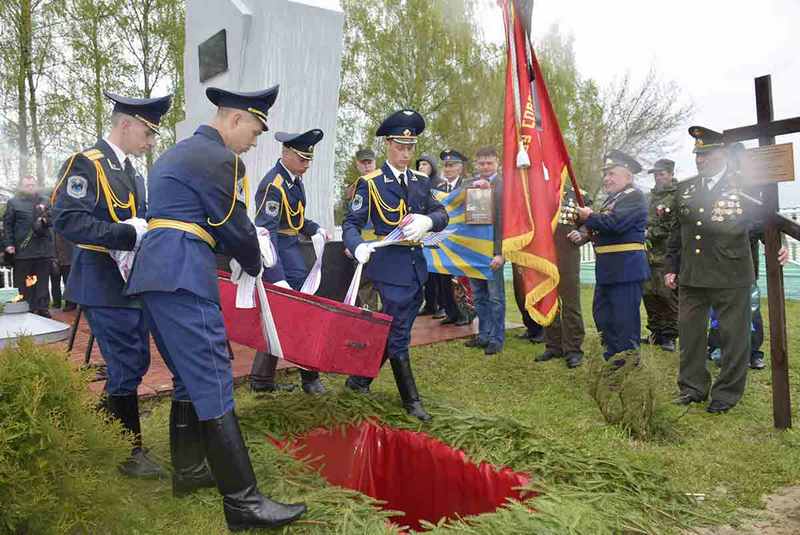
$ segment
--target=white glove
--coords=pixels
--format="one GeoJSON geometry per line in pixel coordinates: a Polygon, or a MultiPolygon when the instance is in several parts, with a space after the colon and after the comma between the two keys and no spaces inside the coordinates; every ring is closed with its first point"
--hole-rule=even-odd
{"type": "Polygon", "coordinates": [[[286,280],[282,280],[275,282],[274,285],[277,286],[288,289],[292,289],[291,287],[286,280]]]}
{"type": "Polygon", "coordinates": [[[241,267],[239,263],[235,258],[231,258],[229,263],[231,275],[231,281],[235,283],[239,280],[241,276],[244,272],[241,267]]]}
{"type": "Polygon", "coordinates": [[[370,243],[360,243],[356,248],[354,254],[355,259],[361,264],[367,263],[375,249],[374,245],[370,243]]]}
{"type": "Polygon", "coordinates": [[[413,241],[420,241],[428,231],[430,231],[433,225],[433,222],[431,218],[425,215],[419,214],[411,214],[412,220],[404,226],[402,228],[403,233],[408,240],[413,241]]]}
{"type": "Polygon", "coordinates": [[[138,248],[144,235],[145,235],[148,230],[148,225],[147,221],[141,218],[131,218],[121,222],[127,224],[133,226],[136,232],[136,240],[134,248],[138,248]]]}
{"type": "Polygon", "coordinates": [[[332,235],[325,229],[321,227],[319,227],[316,233],[322,235],[326,242],[331,240],[332,239],[332,235]]]}
{"type": "Polygon", "coordinates": [[[271,240],[269,231],[263,227],[256,227],[256,230],[262,257],[262,265],[266,268],[272,268],[277,262],[277,254],[271,240]]]}

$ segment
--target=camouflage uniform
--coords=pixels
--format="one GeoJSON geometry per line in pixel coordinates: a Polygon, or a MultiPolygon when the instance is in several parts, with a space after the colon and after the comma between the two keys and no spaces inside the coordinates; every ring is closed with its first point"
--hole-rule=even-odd
{"type": "Polygon", "coordinates": [[[678,334],[677,324],[678,308],[678,291],[667,288],[664,282],[664,276],[669,270],[666,262],[669,234],[676,225],[677,215],[673,210],[677,188],[677,181],[673,179],[671,183],[661,186],[657,185],[651,193],[646,234],[647,256],[651,271],[651,278],[645,282],[643,289],[643,300],[648,316],[647,328],[651,331],[652,343],[660,345],[669,341],[674,341],[678,334]]]}

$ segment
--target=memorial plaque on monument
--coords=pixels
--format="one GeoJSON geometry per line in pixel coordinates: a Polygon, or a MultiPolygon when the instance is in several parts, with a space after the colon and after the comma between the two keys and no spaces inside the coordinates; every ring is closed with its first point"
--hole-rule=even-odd
{"type": "Polygon", "coordinates": [[[211,78],[228,70],[226,29],[222,29],[211,37],[198,46],[199,64],[199,78],[201,83],[211,78]]]}
{"type": "Polygon", "coordinates": [[[791,143],[775,145],[767,145],[746,150],[742,165],[742,172],[744,176],[749,177],[753,182],[764,183],[795,181],[793,147],[791,143]]]}
{"type": "Polygon", "coordinates": [[[465,224],[492,224],[494,212],[494,198],[492,189],[468,188],[465,191],[465,224]]]}

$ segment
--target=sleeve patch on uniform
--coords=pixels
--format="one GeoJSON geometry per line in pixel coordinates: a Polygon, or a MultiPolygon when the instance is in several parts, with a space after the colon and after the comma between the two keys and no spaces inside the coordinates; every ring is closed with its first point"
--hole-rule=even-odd
{"type": "Polygon", "coordinates": [[[351,210],[353,211],[357,211],[361,209],[363,205],[363,198],[361,194],[356,194],[353,198],[351,204],[351,210]]]}
{"type": "Polygon", "coordinates": [[[68,178],[67,183],[67,187],[66,189],[69,196],[77,199],[81,199],[85,197],[87,193],[88,185],[87,179],[79,175],[73,175],[68,178]]]}
{"type": "Polygon", "coordinates": [[[278,201],[271,200],[266,202],[265,209],[268,216],[275,217],[278,215],[280,207],[278,201]]]}

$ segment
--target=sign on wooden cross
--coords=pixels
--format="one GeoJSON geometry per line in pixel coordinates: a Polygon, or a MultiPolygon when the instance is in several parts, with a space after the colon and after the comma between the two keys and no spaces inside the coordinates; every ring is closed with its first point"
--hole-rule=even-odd
{"type": "MultiPolygon", "coordinates": [[[[791,405],[789,385],[785,303],[782,266],[778,263],[778,254],[781,244],[781,231],[800,240],[800,225],[778,213],[779,208],[778,185],[776,181],[762,186],[762,200],[766,216],[764,232],[768,290],[769,323],[770,331],[770,355],[772,367],[773,415],[775,428],[784,429],[791,427],[791,405]]],[[[760,147],[774,145],[776,136],[800,132],[800,117],[775,121],[773,115],[771,77],[767,75],[755,79],[757,124],[726,130],[722,134],[726,143],[758,138],[760,147]]]]}

